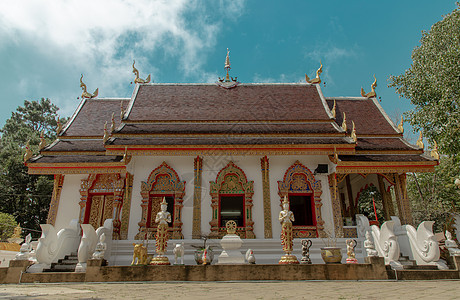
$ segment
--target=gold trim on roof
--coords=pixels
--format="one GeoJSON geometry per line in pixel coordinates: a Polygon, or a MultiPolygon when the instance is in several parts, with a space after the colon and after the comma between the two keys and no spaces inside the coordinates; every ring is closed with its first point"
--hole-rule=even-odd
{"type": "Polygon", "coordinates": [[[59,135],[61,132],[63,128],[62,124],[61,124],[59,116],[57,116],[57,121],[56,119],[57,124],[56,131],[56,135],[59,135]]]}
{"type": "Polygon", "coordinates": [[[171,137],[175,138],[186,137],[204,137],[208,138],[215,137],[281,137],[279,136],[286,137],[343,137],[347,135],[343,132],[332,132],[328,133],[195,133],[131,133],[115,133],[111,136],[118,138],[143,137],[160,138],[171,137]]]}
{"type": "Polygon", "coordinates": [[[341,126],[344,131],[346,132],[347,131],[346,114],[347,113],[343,112],[343,121],[341,126]]]}
{"type": "Polygon", "coordinates": [[[316,77],[312,79],[309,78],[307,74],[305,74],[305,79],[307,83],[312,84],[320,84],[321,82],[320,75],[322,72],[323,65],[322,64],[320,60],[320,67],[316,72],[316,77]]]}
{"type": "Polygon", "coordinates": [[[93,94],[91,94],[87,92],[87,88],[86,84],[84,84],[82,80],[83,76],[83,74],[81,74],[80,82],[80,86],[82,89],[82,93],[81,98],[83,99],[87,98],[88,99],[94,98],[98,96],[98,87],[93,94]]]}
{"type": "Polygon", "coordinates": [[[334,98],[334,102],[333,107],[331,111],[332,114],[334,119],[336,118],[336,101],[334,98]]]}
{"type": "Polygon", "coordinates": [[[416,143],[416,144],[420,149],[424,149],[423,137],[422,132],[421,130],[419,136],[419,137],[416,143]]]}
{"type": "Polygon", "coordinates": [[[432,148],[430,155],[431,153],[431,157],[439,161],[440,157],[438,150],[438,146],[436,141],[434,141],[433,150],[432,148]]]}
{"type": "Polygon", "coordinates": [[[351,137],[355,143],[356,143],[358,139],[357,138],[356,132],[355,125],[354,121],[352,121],[352,128],[351,137]]]}
{"type": "Polygon", "coordinates": [[[115,113],[113,111],[111,118],[111,125],[110,132],[113,132],[115,129],[115,121],[114,117],[115,113]]]}
{"type": "Polygon", "coordinates": [[[135,60],[133,60],[133,66],[132,64],[133,70],[132,72],[136,75],[135,76],[134,83],[144,84],[145,83],[149,83],[151,79],[151,75],[149,74],[147,78],[144,80],[139,77],[139,73],[138,69],[135,68],[135,60]]]}
{"type": "Polygon", "coordinates": [[[376,97],[376,94],[375,89],[377,86],[377,80],[374,73],[374,79],[375,79],[371,86],[371,92],[370,92],[366,94],[363,88],[361,86],[361,96],[364,97],[369,98],[376,97]]]}
{"type": "Polygon", "coordinates": [[[132,120],[126,119],[128,120],[123,120],[123,123],[128,124],[159,124],[157,123],[164,124],[174,123],[183,124],[261,124],[270,123],[287,124],[310,123],[331,123],[331,119],[307,120],[309,119],[299,120],[132,120]]]}
{"type": "Polygon", "coordinates": [[[404,123],[403,117],[401,114],[401,120],[398,126],[398,130],[402,133],[404,133],[404,125],[403,127],[404,123]]]}
{"type": "Polygon", "coordinates": [[[40,134],[40,136],[39,151],[40,151],[46,147],[46,141],[44,137],[44,130],[42,130],[40,134]]]}
{"type": "Polygon", "coordinates": [[[33,154],[30,148],[30,145],[29,140],[28,140],[25,147],[24,162],[25,164],[31,157],[32,159],[33,154]]]}
{"type": "Polygon", "coordinates": [[[106,143],[109,138],[109,132],[108,134],[107,124],[108,124],[106,120],[104,127],[103,143],[104,144],[106,143]]]}

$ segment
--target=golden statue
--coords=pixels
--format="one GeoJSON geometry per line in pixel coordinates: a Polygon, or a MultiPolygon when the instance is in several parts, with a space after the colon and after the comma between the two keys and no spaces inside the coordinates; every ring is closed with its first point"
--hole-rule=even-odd
{"type": "Polygon", "coordinates": [[[135,75],[134,83],[141,83],[139,84],[149,83],[151,79],[151,75],[149,74],[147,78],[144,80],[139,77],[139,72],[135,67],[135,59],[133,62],[132,68],[133,66],[133,71],[132,71],[135,75]]]}
{"type": "Polygon", "coordinates": [[[21,238],[22,233],[22,229],[19,223],[18,224],[14,229],[13,234],[9,239],[8,237],[8,242],[11,243],[21,244],[24,240],[25,239],[21,238]]]}
{"type": "Polygon", "coordinates": [[[39,151],[40,151],[46,147],[46,141],[44,137],[44,130],[42,130],[40,136],[39,151]]]}
{"type": "Polygon", "coordinates": [[[371,86],[371,92],[370,92],[366,94],[363,88],[361,86],[361,96],[364,97],[369,98],[376,97],[376,94],[375,89],[377,86],[377,81],[374,73],[374,79],[375,79],[371,86]]]}
{"type": "Polygon", "coordinates": [[[282,226],[281,233],[281,244],[285,253],[280,259],[279,264],[298,264],[299,262],[295,256],[291,254],[293,250],[293,234],[292,223],[294,220],[294,216],[293,212],[289,210],[289,203],[286,196],[284,196],[283,206],[283,210],[279,213],[279,220],[282,226]]]}
{"type": "Polygon", "coordinates": [[[158,212],[156,216],[155,221],[158,225],[155,237],[156,241],[156,248],[157,256],[153,258],[150,264],[153,265],[169,265],[170,263],[168,259],[164,254],[166,250],[168,238],[168,227],[169,229],[168,223],[171,223],[171,214],[167,210],[167,203],[165,197],[163,197],[163,201],[161,203],[161,208],[160,212],[158,212]]]}
{"type": "Polygon", "coordinates": [[[80,86],[82,89],[82,96],[81,94],[82,99],[88,98],[89,99],[97,97],[98,93],[98,87],[93,94],[91,94],[87,92],[87,88],[85,84],[84,84],[82,80],[83,76],[83,74],[81,74],[80,83],[81,83],[80,86]]]}
{"type": "Polygon", "coordinates": [[[143,243],[139,244],[133,243],[134,248],[133,255],[133,259],[131,265],[145,265],[149,262],[148,261],[147,247],[143,246],[143,243]]]}
{"type": "Polygon", "coordinates": [[[310,79],[306,73],[305,75],[305,79],[307,83],[312,84],[317,84],[321,83],[320,75],[322,72],[322,68],[323,66],[320,60],[320,67],[316,72],[316,78],[310,79]]]}
{"type": "Polygon", "coordinates": [[[30,148],[30,144],[28,140],[25,147],[26,151],[24,155],[24,163],[26,163],[33,155],[33,154],[30,148]]]}

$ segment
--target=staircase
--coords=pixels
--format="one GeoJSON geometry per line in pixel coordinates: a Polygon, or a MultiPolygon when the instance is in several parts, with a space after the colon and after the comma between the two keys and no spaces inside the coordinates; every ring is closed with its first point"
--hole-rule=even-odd
{"type": "Polygon", "coordinates": [[[71,255],[66,255],[63,259],[59,259],[57,263],[52,263],[50,268],[48,269],[44,269],[43,272],[74,272],[77,264],[78,262],[78,257],[76,253],[72,253],[71,255]]]}

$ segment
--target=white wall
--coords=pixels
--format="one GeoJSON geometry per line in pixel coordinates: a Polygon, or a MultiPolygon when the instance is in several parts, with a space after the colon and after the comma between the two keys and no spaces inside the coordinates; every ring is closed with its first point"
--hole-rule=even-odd
{"type": "Polygon", "coordinates": [[[89,176],[86,174],[78,174],[74,175],[65,175],[60,197],[57,216],[56,215],[55,228],[59,230],[67,227],[72,219],[79,219],[80,208],[79,204],[80,200],[80,192],[81,180],[85,179],[89,176]]]}

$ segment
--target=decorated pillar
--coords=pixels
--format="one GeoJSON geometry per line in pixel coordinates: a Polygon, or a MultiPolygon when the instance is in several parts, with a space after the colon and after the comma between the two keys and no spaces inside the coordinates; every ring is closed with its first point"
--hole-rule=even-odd
{"type": "Polygon", "coordinates": [[[271,211],[270,189],[269,170],[269,161],[267,155],[261,158],[262,183],[263,189],[263,198],[264,220],[264,238],[272,238],[272,234],[271,211]]]}
{"type": "Polygon", "coordinates": [[[336,172],[332,174],[328,175],[329,186],[330,190],[333,213],[334,227],[335,236],[339,238],[343,237],[343,220],[341,204],[338,195],[338,185],[336,172]]]}
{"type": "Polygon", "coordinates": [[[64,180],[64,175],[60,174],[56,174],[55,176],[54,174],[54,185],[53,192],[51,200],[50,205],[47,221],[47,224],[55,225],[56,218],[58,210],[61,192],[64,180]]]}
{"type": "Polygon", "coordinates": [[[120,234],[120,239],[128,239],[129,219],[130,217],[131,199],[133,183],[133,175],[129,173],[126,173],[125,186],[125,191],[124,195],[121,219],[120,234]]]}
{"type": "Polygon", "coordinates": [[[202,169],[203,159],[198,155],[194,160],[194,187],[193,210],[193,215],[192,238],[195,239],[200,239],[201,235],[201,200],[202,194],[201,196],[202,186],[202,169]]]}
{"type": "Polygon", "coordinates": [[[412,224],[412,217],[409,200],[407,195],[406,184],[406,174],[400,174],[394,173],[395,185],[395,191],[397,206],[398,204],[399,217],[401,221],[401,224],[412,224]]]}

